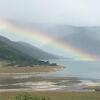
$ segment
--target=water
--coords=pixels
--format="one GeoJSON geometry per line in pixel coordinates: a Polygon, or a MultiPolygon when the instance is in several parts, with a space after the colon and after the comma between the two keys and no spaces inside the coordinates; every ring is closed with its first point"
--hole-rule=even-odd
{"type": "Polygon", "coordinates": [[[65,77],[69,76],[78,77],[82,79],[100,79],[100,62],[94,62],[80,61],[74,61],[60,60],[51,60],[51,62],[56,62],[58,64],[65,66],[65,69],[64,70],[60,72],[52,73],[52,75],[60,76],[65,77]]]}
{"type": "Polygon", "coordinates": [[[57,72],[44,73],[40,73],[34,74],[34,73],[30,75],[31,74],[22,75],[24,74],[18,75],[1,75],[0,78],[0,91],[6,91],[16,89],[20,91],[21,90],[26,89],[34,91],[42,91],[47,90],[58,91],[62,91],[66,92],[70,91],[81,92],[91,92],[95,90],[96,89],[92,89],[91,91],[91,88],[86,89],[87,87],[94,86],[100,86],[100,62],[89,62],[71,61],[67,61],[66,59],[62,59],[56,60],[52,59],[54,60],[50,60],[50,62],[52,62],[56,63],[65,67],[64,70],[57,72]]]}

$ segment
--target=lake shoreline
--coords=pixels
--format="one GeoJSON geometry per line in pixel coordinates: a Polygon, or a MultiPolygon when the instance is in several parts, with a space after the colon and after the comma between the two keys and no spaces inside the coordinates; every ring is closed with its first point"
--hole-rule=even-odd
{"type": "Polygon", "coordinates": [[[78,77],[65,76],[65,77],[53,75],[52,77],[52,73],[55,73],[56,75],[56,71],[58,74],[58,72],[63,71],[65,67],[58,65],[60,66],[41,66],[37,65],[39,66],[29,67],[10,67],[0,68],[0,92],[4,92],[9,91],[7,92],[14,91],[48,91],[55,92],[53,91],[58,92],[95,92],[95,90],[94,88],[90,88],[90,85],[94,85],[95,86],[100,83],[94,82],[92,80],[88,81],[84,81],[82,80],[78,77]]]}
{"type": "Polygon", "coordinates": [[[27,66],[29,67],[11,67],[13,66],[9,67],[0,67],[0,75],[9,75],[14,74],[12,75],[18,74],[16,75],[21,74],[28,74],[39,73],[43,73],[56,72],[61,71],[65,68],[62,66],[46,66],[36,65],[32,67],[27,66]]]}

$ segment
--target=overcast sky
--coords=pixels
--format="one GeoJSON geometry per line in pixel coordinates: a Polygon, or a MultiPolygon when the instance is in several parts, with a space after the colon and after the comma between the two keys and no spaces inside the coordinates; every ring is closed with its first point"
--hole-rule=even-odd
{"type": "Polygon", "coordinates": [[[46,23],[53,23],[58,24],[56,23],[63,24],[71,25],[92,26],[100,26],[100,0],[0,0],[0,19],[11,19],[19,21],[33,22],[46,23]]]}

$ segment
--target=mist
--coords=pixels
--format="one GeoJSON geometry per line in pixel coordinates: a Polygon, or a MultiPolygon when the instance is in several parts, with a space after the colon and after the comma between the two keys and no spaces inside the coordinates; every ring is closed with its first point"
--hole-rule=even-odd
{"type": "Polygon", "coordinates": [[[99,7],[100,1],[98,0],[8,0],[0,0],[0,19],[3,20],[3,19],[10,20],[15,20],[21,22],[19,21],[30,22],[42,23],[59,24],[73,25],[78,26],[100,26],[100,5],[99,7]]]}

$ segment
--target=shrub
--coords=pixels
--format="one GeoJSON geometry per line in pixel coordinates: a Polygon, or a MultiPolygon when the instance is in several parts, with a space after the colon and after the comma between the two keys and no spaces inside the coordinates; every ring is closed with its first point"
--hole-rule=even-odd
{"type": "Polygon", "coordinates": [[[24,93],[26,94],[20,94],[14,97],[14,100],[50,100],[49,96],[47,99],[45,97],[41,97],[41,98],[36,96],[36,97],[33,98],[31,95],[24,93]]]}
{"type": "Polygon", "coordinates": [[[22,94],[15,96],[14,100],[36,100],[34,99],[33,98],[33,97],[27,94],[22,94]]]}

